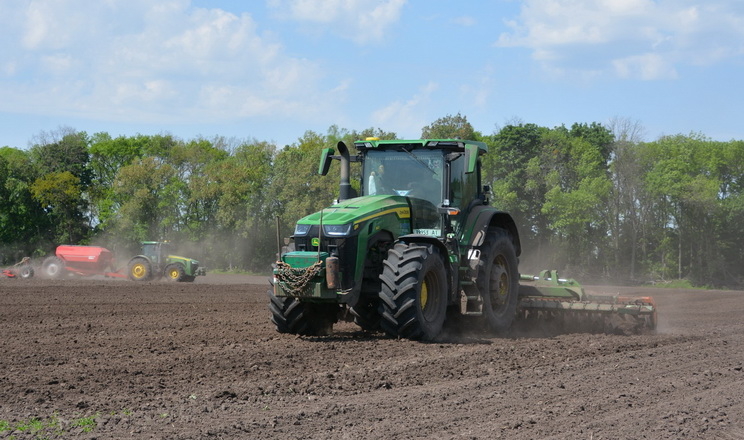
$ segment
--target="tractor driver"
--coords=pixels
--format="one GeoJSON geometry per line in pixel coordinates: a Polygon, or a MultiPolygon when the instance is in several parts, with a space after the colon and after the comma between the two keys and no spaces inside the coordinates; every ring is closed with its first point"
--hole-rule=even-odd
{"type": "Polygon", "coordinates": [[[373,195],[384,194],[386,191],[382,181],[385,172],[385,168],[383,164],[380,164],[376,171],[371,171],[368,182],[368,194],[373,195]]]}

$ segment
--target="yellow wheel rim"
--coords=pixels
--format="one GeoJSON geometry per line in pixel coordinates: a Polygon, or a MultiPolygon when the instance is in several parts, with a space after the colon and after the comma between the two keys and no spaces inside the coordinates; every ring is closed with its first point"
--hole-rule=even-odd
{"type": "Polygon", "coordinates": [[[491,282],[492,284],[490,289],[492,302],[491,306],[494,311],[499,310],[502,306],[508,302],[509,291],[511,283],[509,274],[507,270],[508,265],[505,259],[501,255],[494,262],[494,268],[492,274],[491,282]]]}
{"type": "Polygon", "coordinates": [[[179,276],[179,271],[176,269],[171,269],[169,273],[170,278],[173,279],[177,279],[179,276]]]}
{"type": "Polygon", "coordinates": [[[425,280],[422,284],[419,296],[420,304],[421,304],[421,308],[423,311],[426,307],[428,300],[428,289],[426,281],[425,280]]]}
{"type": "Polygon", "coordinates": [[[138,263],[139,264],[135,264],[132,268],[132,275],[136,278],[142,278],[144,277],[146,273],[146,269],[144,264],[138,263]]]}

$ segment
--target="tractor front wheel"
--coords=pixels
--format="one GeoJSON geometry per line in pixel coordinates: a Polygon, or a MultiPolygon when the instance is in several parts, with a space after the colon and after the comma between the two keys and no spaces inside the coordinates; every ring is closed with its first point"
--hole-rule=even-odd
{"type": "Polygon", "coordinates": [[[131,260],[128,266],[128,276],[130,280],[135,281],[149,281],[152,277],[152,268],[150,262],[145,258],[140,257],[136,257],[131,260]]]}
{"type": "Polygon", "coordinates": [[[271,319],[279,333],[287,333],[308,336],[326,336],[332,333],[333,324],[337,322],[340,309],[339,305],[334,303],[328,304],[303,302],[296,298],[288,297],[277,297],[274,293],[272,288],[268,292],[270,300],[271,319]]]}
{"type": "Polygon", "coordinates": [[[173,282],[180,282],[185,281],[186,277],[184,267],[180,264],[171,264],[165,267],[165,275],[167,280],[173,282]]]}
{"type": "Polygon", "coordinates": [[[481,247],[481,260],[483,264],[479,271],[477,279],[477,286],[483,297],[483,313],[488,329],[494,332],[502,333],[507,331],[511,326],[515,317],[519,290],[516,252],[510,235],[504,229],[497,229],[488,233],[485,244],[481,247]]]}
{"type": "Polygon", "coordinates": [[[418,340],[434,340],[442,330],[447,310],[447,286],[446,273],[443,258],[433,245],[397,243],[389,251],[381,276],[382,288],[379,294],[380,300],[381,327],[390,336],[418,340]]]}

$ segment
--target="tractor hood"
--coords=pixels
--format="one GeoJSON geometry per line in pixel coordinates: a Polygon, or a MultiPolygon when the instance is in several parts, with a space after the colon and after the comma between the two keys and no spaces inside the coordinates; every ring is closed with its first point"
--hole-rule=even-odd
{"type": "Polygon", "coordinates": [[[362,222],[381,216],[394,213],[401,219],[409,219],[411,215],[409,202],[406,197],[394,195],[377,195],[360,197],[345,200],[303,218],[298,221],[298,228],[302,230],[302,225],[317,225],[321,223],[326,226],[349,227],[355,229],[362,222]]]}
{"type": "Polygon", "coordinates": [[[181,256],[173,255],[167,255],[168,260],[169,259],[176,260],[184,262],[184,263],[189,262],[192,264],[199,264],[199,261],[197,260],[181,256]]]}

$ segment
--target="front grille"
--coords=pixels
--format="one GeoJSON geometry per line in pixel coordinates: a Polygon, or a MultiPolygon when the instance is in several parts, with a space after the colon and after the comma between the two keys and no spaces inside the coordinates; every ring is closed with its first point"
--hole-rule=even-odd
{"type": "MultiPolygon", "coordinates": [[[[354,276],[358,245],[358,236],[354,235],[349,237],[339,238],[324,237],[321,241],[321,252],[326,252],[332,256],[339,257],[341,277],[341,288],[345,290],[353,287],[354,276]]],[[[295,250],[317,252],[318,248],[312,245],[312,239],[317,238],[318,226],[314,224],[307,235],[294,237],[295,246],[295,250]]]]}

